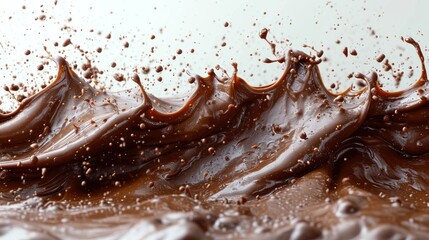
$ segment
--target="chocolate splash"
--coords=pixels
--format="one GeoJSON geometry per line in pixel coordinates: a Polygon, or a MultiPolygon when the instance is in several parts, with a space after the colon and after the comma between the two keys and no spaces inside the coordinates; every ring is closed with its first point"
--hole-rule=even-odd
{"type": "Polygon", "coordinates": [[[340,94],[332,94],[324,87],[318,68],[319,60],[300,51],[289,51],[279,63],[285,65],[285,72],[274,84],[261,87],[250,86],[235,73],[230,79],[221,79],[212,71],[205,78],[196,76],[197,87],[189,95],[161,99],[145,92],[137,75],[132,78],[139,86],[134,89],[113,93],[96,90],[75,74],[63,58],[56,59],[59,68],[57,79],[42,91],[22,101],[18,109],[8,114],[0,114],[1,222],[4,234],[22,231],[36,238],[94,238],[201,239],[208,238],[285,239],[310,239],[315,238],[338,239],[351,238],[428,237],[428,188],[427,147],[429,143],[427,121],[429,111],[427,99],[428,81],[420,48],[413,39],[404,40],[415,46],[422,61],[422,76],[410,89],[398,92],[386,92],[378,85],[377,76],[356,75],[360,82],[358,90],[352,86],[340,94]]]}

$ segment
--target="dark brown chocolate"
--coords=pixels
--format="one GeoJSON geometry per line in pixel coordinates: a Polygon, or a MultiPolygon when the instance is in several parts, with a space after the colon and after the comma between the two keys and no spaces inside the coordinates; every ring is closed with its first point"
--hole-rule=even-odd
{"type": "MultiPolygon", "coordinates": [[[[420,47],[411,39],[404,40],[415,46],[422,61],[422,75],[410,89],[397,92],[386,92],[379,86],[376,75],[354,74],[359,83],[340,94],[330,93],[323,84],[318,68],[320,60],[298,51],[290,51],[278,61],[267,61],[286,66],[283,75],[271,85],[253,88],[235,74],[229,79],[221,79],[212,71],[205,77],[196,76],[193,80],[196,84],[187,101],[182,101],[183,97],[158,98],[145,92],[137,74],[131,78],[138,86],[133,89],[112,93],[99,91],[75,74],[63,58],[56,59],[59,70],[56,80],[40,92],[23,100],[14,112],[0,115],[0,222],[4,233],[22,232],[35,238],[203,239],[207,238],[280,239],[348,239],[425,238],[429,236],[428,158],[429,134],[428,80],[420,47]]],[[[265,39],[269,30],[265,29],[260,36],[265,39]]]]}

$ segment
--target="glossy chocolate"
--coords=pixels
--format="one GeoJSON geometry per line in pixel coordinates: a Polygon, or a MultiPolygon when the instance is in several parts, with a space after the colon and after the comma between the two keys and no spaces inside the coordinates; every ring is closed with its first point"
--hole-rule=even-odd
{"type": "Polygon", "coordinates": [[[93,88],[73,72],[64,59],[56,59],[59,70],[56,80],[40,92],[24,100],[15,112],[0,115],[0,162],[1,174],[0,221],[4,237],[17,231],[34,238],[177,239],[233,238],[254,239],[341,239],[354,238],[377,239],[399,237],[425,238],[429,236],[428,168],[429,124],[428,82],[421,49],[411,38],[403,40],[415,46],[422,61],[422,75],[411,88],[398,92],[386,92],[379,86],[376,75],[355,74],[356,83],[341,94],[333,94],[324,87],[318,68],[319,59],[298,51],[290,51],[277,60],[268,62],[286,66],[283,75],[273,84],[261,87],[250,86],[235,73],[228,79],[219,78],[212,70],[207,77],[195,77],[196,88],[185,96],[158,98],[145,92],[137,74],[132,79],[138,87],[120,92],[104,92],[93,88]]]}

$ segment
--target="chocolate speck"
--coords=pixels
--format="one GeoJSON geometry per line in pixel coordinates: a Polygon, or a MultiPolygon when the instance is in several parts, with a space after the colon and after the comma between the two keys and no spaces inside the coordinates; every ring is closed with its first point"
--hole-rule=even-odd
{"type": "Polygon", "coordinates": [[[69,38],[65,40],[62,45],[64,47],[66,47],[72,43],[70,38],[69,38]]]}
{"type": "Polygon", "coordinates": [[[211,147],[210,148],[209,146],[208,151],[210,155],[215,155],[216,151],[215,148],[211,147]]]}
{"type": "Polygon", "coordinates": [[[348,57],[348,49],[346,46],[343,50],[343,54],[347,57],[348,57]]]}
{"type": "Polygon", "coordinates": [[[267,28],[263,28],[259,34],[260,38],[262,39],[266,39],[268,34],[268,30],[269,31],[267,28]]]}
{"type": "Polygon", "coordinates": [[[10,90],[13,91],[18,91],[19,90],[19,86],[15,84],[11,84],[10,90]]]}
{"type": "Polygon", "coordinates": [[[194,78],[196,77],[192,77],[188,79],[188,82],[192,84],[193,83],[194,83],[196,79],[194,78]]]}
{"type": "Polygon", "coordinates": [[[160,65],[156,67],[155,71],[158,73],[162,72],[163,71],[163,67],[160,65]]]}
{"type": "Polygon", "coordinates": [[[385,55],[384,54],[380,54],[380,55],[376,57],[376,61],[378,62],[382,62],[385,58],[385,55]]]}
{"type": "Polygon", "coordinates": [[[116,81],[121,82],[125,80],[124,75],[119,73],[115,73],[113,76],[116,81]]]}

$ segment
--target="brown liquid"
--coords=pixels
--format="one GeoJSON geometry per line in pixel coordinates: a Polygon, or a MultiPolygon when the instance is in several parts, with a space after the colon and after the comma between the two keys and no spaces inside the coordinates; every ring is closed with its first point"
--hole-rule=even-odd
{"type": "MultiPolygon", "coordinates": [[[[57,79],[42,91],[24,100],[15,112],[0,115],[0,160],[1,174],[0,221],[3,234],[12,234],[14,230],[35,238],[178,239],[230,238],[257,239],[342,239],[353,238],[376,239],[411,236],[424,238],[429,236],[428,158],[429,134],[427,122],[429,118],[428,81],[424,67],[420,78],[409,90],[387,93],[378,86],[376,74],[370,77],[358,74],[360,90],[349,89],[340,95],[333,94],[324,87],[317,65],[320,61],[301,52],[290,51],[278,64],[285,64],[285,72],[274,84],[253,88],[235,74],[228,80],[219,79],[212,71],[204,78],[196,76],[197,87],[185,103],[182,97],[160,99],[145,93],[137,75],[132,78],[140,87],[118,93],[105,93],[92,88],[72,71],[64,59],[57,59],[59,69],[57,79]]],[[[417,43],[410,39],[405,40],[415,46],[423,63],[423,56],[417,43]]]]}

